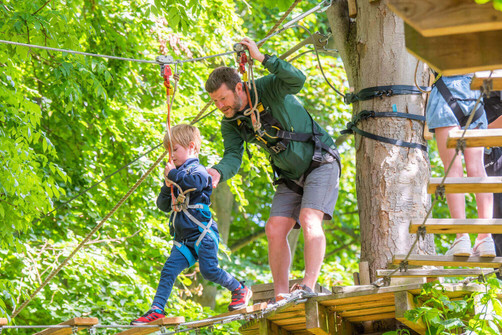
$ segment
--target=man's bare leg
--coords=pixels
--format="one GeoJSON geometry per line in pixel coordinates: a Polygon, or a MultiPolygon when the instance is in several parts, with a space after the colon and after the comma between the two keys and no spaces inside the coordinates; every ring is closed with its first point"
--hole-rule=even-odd
{"type": "Polygon", "coordinates": [[[309,208],[302,208],[300,212],[300,220],[302,227],[304,236],[305,252],[304,256],[305,260],[305,275],[302,283],[306,285],[313,290],[315,290],[315,285],[317,281],[324,258],[326,246],[326,241],[324,232],[322,226],[322,221],[324,214],[322,211],[309,208]]]}
{"type": "Polygon", "coordinates": [[[293,218],[274,216],[269,218],[265,228],[268,241],[268,250],[269,264],[272,274],[274,282],[274,290],[276,296],[281,293],[289,293],[289,271],[291,260],[291,253],[287,237],[289,233],[293,228],[296,222],[293,218]]]}

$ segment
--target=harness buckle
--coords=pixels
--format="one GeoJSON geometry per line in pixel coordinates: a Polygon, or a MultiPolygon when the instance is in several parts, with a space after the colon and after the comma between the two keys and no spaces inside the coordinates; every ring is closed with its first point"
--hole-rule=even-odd
{"type": "Polygon", "coordinates": [[[269,147],[273,152],[277,154],[285,150],[286,150],[286,144],[285,146],[283,142],[278,142],[275,146],[271,146],[269,147]]]}

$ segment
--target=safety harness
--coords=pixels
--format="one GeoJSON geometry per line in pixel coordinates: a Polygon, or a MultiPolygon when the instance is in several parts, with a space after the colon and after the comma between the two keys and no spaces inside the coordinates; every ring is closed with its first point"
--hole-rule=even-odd
{"type": "MultiPolygon", "coordinates": [[[[170,220],[170,228],[173,228],[176,217],[179,212],[183,212],[189,219],[197,225],[201,234],[195,243],[194,248],[198,257],[200,244],[204,237],[208,234],[218,246],[219,242],[219,237],[211,227],[213,222],[212,216],[208,205],[200,203],[190,205],[190,196],[188,192],[185,197],[184,202],[176,205],[177,210],[174,210],[170,220]],[[199,210],[204,217],[208,220],[206,223],[201,222],[190,213],[187,209],[192,209],[199,210]]],[[[176,236],[174,236],[174,244],[179,251],[181,252],[188,262],[190,267],[195,264],[196,260],[189,248],[186,245],[184,241],[180,242],[176,240],[176,236]]]]}
{"type": "MultiPolygon", "coordinates": [[[[261,102],[257,104],[257,109],[260,113],[261,127],[254,132],[254,136],[271,155],[277,155],[286,150],[290,141],[307,142],[313,142],[314,146],[314,152],[311,163],[303,175],[305,179],[310,172],[321,165],[323,158],[322,150],[324,150],[336,160],[341,168],[339,152],[321,141],[322,134],[313,119],[311,115],[307,112],[311,120],[312,126],[312,133],[305,133],[293,132],[284,130],[280,122],[271,115],[270,106],[265,108],[261,102]]],[[[274,185],[283,183],[291,190],[299,194],[303,194],[303,188],[294,181],[284,177],[279,168],[274,165],[270,158],[275,175],[274,185]]],[[[238,116],[237,125],[242,136],[245,140],[249,131],[249,127],[238,116]]],[[[227,121],[233,121],[235,118],[227,121]]]]}
{"type": "MultiPolygon", "coordinates": [[[[444,82],[442,77],[438,78],[433,86],[436,86],[438,90],[453,112],[461,127],[465,127],[466,124],[469,118],[469,114],[465,115],[463,109],[458,103],[458,101],[476,101],[476,99],[465,99],[455,98],[444,82]]],[[[475,113],[471,122],[472,123],[477,120],[482,116],[484,112],[484,108],[481,103],[475,113]]]]}

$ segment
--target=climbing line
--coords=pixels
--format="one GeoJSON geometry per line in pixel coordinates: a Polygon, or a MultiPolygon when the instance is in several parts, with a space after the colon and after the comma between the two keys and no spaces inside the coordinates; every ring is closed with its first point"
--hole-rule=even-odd
{"type": "Polygon", "coordinates": [[[131,58],[121,57],[109,55],[98,54],[78,51],[66,49],[55,48],[38,45],[29,44],[3,40],[0,40],[0,43],[8,44],[27,47],[32,48],[44,49],[45,50],[61,52],[73,54],[78,54],[80,55],[96,57],[113,59],[127,61],[138,62],[143,63],[158,64],[158,62],[156,61],[147,60],[131,58]]]}
{"type": "Polygon", "coordinates": [[[167,151],[164,151],[158,158],[154,163],[123,197],[115,206],[104,218],[84,239],[72,252],[59,266],[48,275],[42,284],[31,294],[27,300],[21,304],[21,306],[16,309],[11,316],[11,319],[14,318],[22,311],[41,289],[45,287],[50,281],[69,261],[84,245],[103,225],[129,197],[139,186],[153,170],[162,160],[166,155],[167,151]]]}
{"type": "Polygon", "coordinates": [[[408,266],[408,259],[416,246],[421,237],[425,237],[426,231],[426,223],[433,210],[434,206],[438,201],[438,199],[444,197],[444,183],[452,167],[455,160],[461,151],[463,152],[465,148],[465,142],[464,137],[472,121],[478,106],[484,93],[489,93],[482,90],[475,104],[470,113],[464,129],[460,138],[457,143],[454,156],[445,172],[445,173],[436,189],[434,199],[424,219],[417,232],[417,236],[404,259],[400,262],[399,266],[387,275],[373,282],[372,285],[379,287],[386,283],[389,283],[392,275],[396,272],[406,270],[408,266]]]}
{"type": "MultiPolygon", "coordinates": [[[[276,30],[282,23],[286,18],[301,1],[302,0],[296,0],[288,9],[283,15],[269,31],[266,35],[265,38],[269,37],[272,33],[273,34],[276,30]]],[[[262,45],[263,45],[264,41],[263,42],[259,42],[257,45],[259,49],[262,45]]]]}

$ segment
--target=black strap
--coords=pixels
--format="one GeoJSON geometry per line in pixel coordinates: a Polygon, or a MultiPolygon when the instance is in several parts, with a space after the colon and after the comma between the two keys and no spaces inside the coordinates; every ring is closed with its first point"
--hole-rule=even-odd
{"type": "MultiPolygon", "coordinates": [[[[464,99],[454,98],[451,92],[448,88],[444,82],[441,76],[434,85],[435,85],[442,96],[453,112],[458,122],[461,127],[465,127],[469,118],[469,114],[465,115],[463,110],[457,101],[476,101],[476,99],[464,99]]],[[[478,119],[484,114],[484,110],[481,104],[480,106],[476,111],[473,117],[472,122],[476,121],[478,119]]]]}
{"type": "Polygon", "coordinates": [[[352,121],[347,124],[347,128],[340,133],[345,134],[349,134],[356,133],[362,136],[375,140],[382,142],[404,147],[413,148],[417,148],[427,152],[427,146],[417,143],[408,142],[400,140],[393,139],[370,133],[357,128],[357,124],[359,121],[367,119],[371,117],[397,117],[410,119],[420,121],[425,121],[425,117],[420,115],[402,113],[392,112],[378,112],[363,110],[354,117],[352,121]]]}
{"type": "MultiPolygon", "coordinates": [[[[361,90],[357,94],[351,93],[346,93],[344,100],[346,104],[351,104],[358,101],[362,101],[372,99],[378,97],[383,98],[384,96],[389,97],[395,95],[403,95],[420,94],[424,94],[417,87],[409,85],[389,85],[385,86],[378,86],[366,88],[361,90]]],[[[419,87],[424,91],[430,91],[431,87],[423,87],[419,87]]]]}

